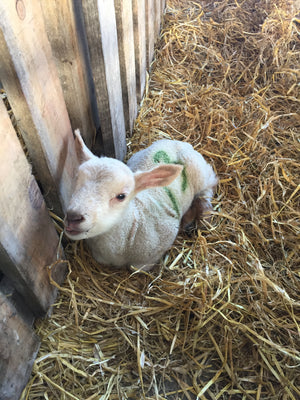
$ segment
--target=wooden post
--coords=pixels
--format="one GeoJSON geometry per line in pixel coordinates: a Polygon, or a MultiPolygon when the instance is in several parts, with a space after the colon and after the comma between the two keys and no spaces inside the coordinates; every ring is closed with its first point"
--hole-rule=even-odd
{"type": "Polygon", "coordinates": [[[155,2],[155,36],[157,39],[160,33],[161,21],[162,16],[162,12],[161,7],[162,7],[161,2],[161,0],[154,0],[155,2]]]}
{"type": "Polygon", "coordinates": [[[26,324],[10,301],[10,298],[5,295],[0,289],[0,376],[0,396],[1,400],[8,400],[19,399],[23,389],[25,386],[30,375],[33,363],[36,357],[39,347],[39,340],[30,326],[26,324]]]}
{"type": "Polygon", "coordinates": [[[52,52],[54,56],[70,119],[73,130],[79,128],[87,146],[91,148],[95,138],[96,132],[91,96],[89,89],[88,77],[90,73],[84,52],[84,42],[80,40],[83,33],[78,29],[75,7],[73,0],[50,0],[42,0],[41,2],[47,34],[52,48],[52,52]]]}
{"type": "Polygon", "coordinates": [[[144,93],[146,78],[146,33],[145,0],[133,0],[133,11],[134,31],[135,53],[136,70],[137,90],[137,97],[139,103],[141,101],[144,93]]]}
{"type": "Polygon", "coordinates": [[[154,52],[155,36],[156,38],[155,31],[155,23],[154,25],[155,17],[155,12],[154,1],[156,0],[146,0],[146,46],[147,50],[146,52],[147,64],[147,68],[149,69],[153,60],[154,52]]]}
{"type": "Polygon", "coordinates": [[[123,104],[126,130],[131,134],[133,129],[134,122],[137,114],[136,79],[135,72],[135,59],[134,40],[133,27],[132,4],[132,0],[122,1],[124,0],[115,0],[116,17],[118,38],[120,65],[123,100],[123,104]]]}
{"type": "Polygon", "coordinates": [[[82,4],[90,58],[95,88],[100,120],[104,152],[108,156],[115,156],[119,159],[124,159],[126,152],[126,137],[122,94],[120,72],[115,11],[114,2],[102,0],[85,0],[82,4]]]}
{"type": "Polygon", "coordinates": [[[0,2],[0,72],[1,80],[7,94],[37,173],[41,182],[47,202],[58,214],[62,214],[62,210],[67,206],[71,193],[74,173],[77,165],[72,131],[57,71],[45,29],[40,2],[36,0],[26,1],[18,0],[7,2],[0,2]]]}
{"type": "MultiPolygon", "coordinates": [[[[0,201],[0,268],[3,273],[12,280],[16,288],[23,297],[35,315],[44,315],[55,299],[56,293],[56,288],[49,283],[48,266],[56,261],[56,256],[59,240],[38,186],[31,172],[31,168],[25,156],[10,120],[2,100],[0,100],[0,145],[0,180],[1,184],[0,201]]],[[[58,264],[53,270],[52,277],[61,284],[64,277],[65,268],[58,264]]]]}

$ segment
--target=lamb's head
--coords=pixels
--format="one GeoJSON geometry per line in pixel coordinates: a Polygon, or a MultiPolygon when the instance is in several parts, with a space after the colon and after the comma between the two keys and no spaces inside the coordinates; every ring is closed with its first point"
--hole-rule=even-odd
{"type": "Polygon", "coordinates": [[[65,229],[66,233],[70,238],[78,240],[95,236],[107,231],[121,219],[124,211],[133,195],[135,186],[133,173],[126,165],[117,160],[109,158],[99,158],[94,155],[91,159],[80,165],[78,172],[76,186],[66,213],[65,224],[65,229]]]}
{"type": "Polygon", "coordinates": [[[79,131],[75,131],[75,145],[80,165],[78,171],[76,185],[68,207],[65,218],[65,233],[72,239],[77,240],[90,238],[107,232],[114,226],[122,221],[122,217],[126,211],[130,202],[136,194],[142,190],[153,187],[169,185],[181,172],[183,166],[170,164],[166,165],[161,165],[149,171],[133,173],[125,164],[118,160],[112,158],[104,157],[99,158],[91,153],[84,143],[80,135],[79,131]]]}

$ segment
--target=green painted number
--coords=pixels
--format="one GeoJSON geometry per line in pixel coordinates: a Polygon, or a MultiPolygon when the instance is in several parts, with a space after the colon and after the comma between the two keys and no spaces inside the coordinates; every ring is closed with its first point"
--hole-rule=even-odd
{"type": "MultiPolygon", "coordinates": [[[[178,164],[182,165],[184,164],[178,161],[172,161],[169,156],[165,151],[161,150],[154,154],[153,160],[156,164],[161,162],[167,164],[178,164]]],[[[171,190],[167,187],[163,188],[166,192],[171,201],[173,208],[179,218],[180,214],[178,203],[175,196],[171,190]]],[[[185,165],[184,167],[181,174],[182,178],[181,187],[182,192],[183,192],[187,189],[188,183],[188,182],[185,165]]]]}

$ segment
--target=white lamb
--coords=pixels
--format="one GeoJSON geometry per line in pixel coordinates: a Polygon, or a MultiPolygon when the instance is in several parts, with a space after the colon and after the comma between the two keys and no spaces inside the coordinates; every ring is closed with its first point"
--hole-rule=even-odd
{"type": "Polygon", "coordinates": [[[65,216],[65,231],[68,237],[75,240],[86,239],[95,259],[102,264],[116,266],[133,266],[139,269],[150,269],[172,245],[178,233],[181,224],[186,226],[195,218],[203,217],[212,210],[211,199],[218,180],[212,168],[190,144],[173,140],[160,140],[133,155],[126,165],[117,159],[96,156],[86,147],[78,130],[74,132],[77,155],[80,163],[75,189],[65,216]]]}

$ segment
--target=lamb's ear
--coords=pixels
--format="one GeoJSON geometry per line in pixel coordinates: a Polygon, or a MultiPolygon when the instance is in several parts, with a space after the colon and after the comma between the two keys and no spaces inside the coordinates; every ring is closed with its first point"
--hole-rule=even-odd
{"type": "Polygon", "coordinates": [[[85,144],[81,136],[79,129],[76,129],[74,133],[75,137],[75,146],[76,152],[78,159],[79,163],[83,163],[83,162],[87,161],[93,157],[94,157],[93,153],[91,152],[85,144]]]}
{"type": "Polygon", "coordinates": [[[143,172],[137,172],[134,174],[135,180],[135,191],[136,193],[140,191],[144,190],[148,188],[155,187],[167,186],[172,183],[172,182],[181,172],[184,166],[175,164],[163,164],[149,171],[143,172]]]}

